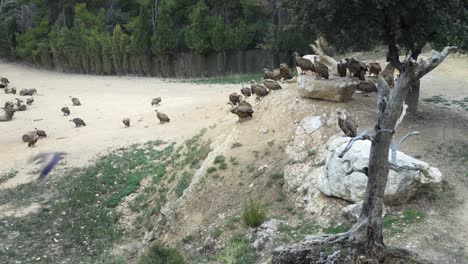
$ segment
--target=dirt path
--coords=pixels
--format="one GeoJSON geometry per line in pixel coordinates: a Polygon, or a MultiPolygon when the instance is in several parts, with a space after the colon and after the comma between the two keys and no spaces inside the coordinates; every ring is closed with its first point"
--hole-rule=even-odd
{"type": "MultiPolygon", "coordinates": [[[[17,184],[28,182],[36,176],[26,174],[33,168],[25,163],[30,156],[41,151],[64,151],[69,153],[65,161],[67,166],[80,166],[92,160],[97,154],[126,145],[158,139],[173,140],[193,135],[201,129],[215,123],[229,109],[226,105],[228,91],[239,89],[237,85],[197,85],[185,83],[166,82],[155,78],[90,76],[43,71],[16,65],[0,63],[0,75],[8,77],[15,88],[19,90],[25,88],[36,88],[38,93],[34,98],[36,102],[25,112],[17,112],[12,122],[0,122],[0,155],[1,173],[11,170],[19,170],[17,177],[3,184],[0,188],[7,188],[17,184]],[[49,137],[39,140],[35,148],[29,148],[21,140],[21,135],[35,128],[44,129],[49,137]],[[170,116],[172,122],[163,125],[159,124],[150,101],[157,96],[162,96],[162,104],[156,108],[170,116]],[[86,123],[87,127],[75,128],[69,120],[75,117],[81,117],[86,123]],[[81,99],[82,106],[71,106],[69,95],[81,99]],[[71,111],[71,115],[65,118],[59,109],[67,105],[71,111]],[[130,117],[132,124],[130,128],[124,128],[122,122],[123,117],[130,117]]],[[[19,95],[4,94],[2,89],[0,93],[0,103],[2,107],[6,101],[14,101],[19,95]]],[[[21,97],[24,101],[28,97],[21,97]]]]}

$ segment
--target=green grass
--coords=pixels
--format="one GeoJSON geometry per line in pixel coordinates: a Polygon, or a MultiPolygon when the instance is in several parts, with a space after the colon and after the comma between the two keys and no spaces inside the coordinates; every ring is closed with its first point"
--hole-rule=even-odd
{"type": "Polygon", "coordinates": [[[156,242],[142,255],[137,264],[181,264],[185,263],[183,256],[175,249],[164,245],[158,242],[156,242]]]}
{"type": "Polygon", "coordinates": [[[448,98],[447,100],[443,95],[438,95],[434,96],[427,98],[422,99],[423,101],[432,103],[441,104],[446,103],[448,102],[448,98]]]}
{"type": "Polygon", "coordinates": [[[308,149],[308,156],[311,157],[315,156],[317,154],[315,150],[314,149],[310,149],[309,151],[308,149]]]}
{"type": "Polygon", "coordinates": [[[278,230],[280,233],[280,240],[285,243],[296,242],[302,241],[305,237],[307,235],[314,235],[319,233],[322,229],[320,225],[313,221],[303,221],[301,225],[300,226],[296,228],[292,228],[292,227],[286,224],[280,224],[278,230]]]}
{"type": "Polygon", "coordinates": [[[226,222],[225,227],[230,230],[234,230],[236,227],[237,223],[239,223],[241,219],[239,216],[234,216],[229,218],[228,218],[226,222]]]}
{"type": "MultiPolygon", "coordinates": [[[[92,263],[102,256],[106,256],[105,250],[111,248],[113,243],[119,240],[122,236],[115,208],[123,198],[137,190],[140,186],[140,181],[149,176],[164,177],[160,166],[172,153],[174,149],[173,144],[169,144],[160,149],[164,142],[160,141],[153,141],[139,146],[135,145],[128,148],[119,150],[97,159],[95,164],[83,168],[68,170],[63,177],[49,177],[47,181],[22,185],[1,193],[0,200],[4,201],[3,196],[13,193],[17,196],[10,196],[10,200],[27,201],[35,200],[42,202],[43,209],[36,213],[23,218],[3,218],[0,222],[0,236],[5,238],[14,233],[18,234],[14,240],[7,240],[11,247],[5,258],[7,263],[13,263],[17,262],[30,263],[31,259],[41,256],[41,260],[35,260],[34,263],[92,263]],[[54,242],[54,238],[59,242],[54,242]]],[[[145,199],[146,193],[142,191],[134,205],[145,207],[145,199]]]]}
{"type": "Polygon", "coordinates": [[[208,168],[207,169],[207,173],[210,174],[218,170],[217,169],[216,167],[210,167],[208,168]]]}
{"type": "Polygon", "coordinates": [[[423,221],[425,217],[423,213],[415,210],[404,210],[401,216],[391,215],[387,215],[384,217],[382,222],[384,229],[385,234],[391,236],[399,234],[402,234],[407,227],[413,224],[423,221]]]}
{"type": "Polygon", "coordinates": [[[194,241],[194,236],[192,235],[188,235],[186,236],[182,239],[183,244],[184,243],[187,244],[189,244],[194,241]]]}
{"type": "Polygon", "coordinates": [[[227,164],[226,163],[223,163],[219,164],[218,168],[221,170],[226,170],[227,168],[227,164]]]}
{"type": "Polygon", "coordinates": [[[223,76],[215,77],[211,78],[201,79],[183,80],[182,82],[187,82],[197,84],[239,84],[243,83],[246,84],[250,82],[251,80],[255,80],[258,82],[263,75],[263,74],[258,73],[260,74],[247,74],[235,75],[223,76]]]}
{"type": "Polygon", "coordinates": [[[229,162],[234,166],[238,165],[239,163],[237,159],[238,158],[232,157],[230,157],[229,162]]]}
{"type": "Polygon", "coordinates": [[[225,163],[226,159],[223,155],[220,155],[216,156],[214,160],[214,164],[216,164],[225,163]]]}
{"type": "Polygon", "coordinates": [[[242,144],[238,142],[236,142],[232,144],[231,149],[242,147],[242,144]]]}
{"type": "Polygon", "coordinates": [[[183,172],[182,177],[180,178],[178,183],[174,190],[177,196],[177,197],[181,197],[186,188],[190,185],[190,181],[193,175],[188,172],[183,172]]]}
{"type": "Polygon", "coordinates": [[[325,234],[335,234],[347,232],[351,227],[352,226],[344,225],[335,225],[333,224],[327,227],[323,227],[322,230],[325,234]]]}
{"type": "Polygon", "coordinates": [[[222,233],[222,231],[219,227],[215,227],[213,228],[209,231],[210,235],[213,239],[216,239],[220,237],[222,233]]]}
{"type": "Polygon", "coordinates": [[[0,184],[5,182],[14,177],[17,175],[18,171],[14,170],[11,171],[0,175],[0,184]]]}
{"type": "Polygon", "coordinates": [[[267,210],[265,206],[259,201],[255,201],[249,198],[249,202],[245,205],[242,216],[243,221],[246,226],[253,227],[257,227],[261,225],[266,219],[267,215],[267,210]]]}
{"type": "Polygon", "coordinates": [[[216,257],[216,259],[222,263],[237,264],[251,264],[255,263],[256,255],[254,248],[251,245],[249,240],[244,235],[240,234],[236,234],[216,257]]]}

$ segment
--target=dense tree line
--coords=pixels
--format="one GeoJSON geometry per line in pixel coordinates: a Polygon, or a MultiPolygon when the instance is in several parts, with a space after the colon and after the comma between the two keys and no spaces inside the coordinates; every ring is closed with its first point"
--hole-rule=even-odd
{"type": "MultiPolygon", "coordinates": [[[[156,58],[162,63],[169,62],[182,52],[192,52],[202,55],[217,52],[220,66],[224,64],[227,51],[260,48],[269,50],[276,55],[278,61],[290,62],[291,52],[311,53],[309,45],[323,31],[328,32],[327,37],[341,50],[351,48],[368,49],[375,45],[381,44],[381,40],[364,36],[358,42],[343,35],[343,30],[353,30],[359,36],[360,28],[348,29],[349,22],[334,26],[327,22],[333,16],[343,16],[343,21],[360,18],[347,14],[336,13],[332,2],[326,1],[289,1],[273,0],[267,5],[260,5],[258,0],[138,0],[134,1],[122,0],[0,0],[0,58],[23,61],[31,64],[83,73],[105,74],[150,73],[152,60],[156,58]]],[[[448,14],[438,24],[432,36],[436,44],[449,42],[467,49],[467,20],[468,14],[466,1],[440,1],[447,4],[436,6],[452,10],[455,2],[460,6],[455,14],[440,10],[440,14],[448,14]]],[[[366,2],[380,2],[372,0],[362,1],[361,10],[355,14],[366,15],[366,2]]],[[[372,27],[371,23],[361,27],[372,27]]]]}
{"type": "Polygon", "coordinates": [[[304,52],[310,48],[306,47],[316,36],[309,33],[306,38],[299,34],[294,35],[284,22],[278,23],[278,16],[287,17],[279,11],[279,4],[266,8],[260,5],[254,0],[139,0],[135,1],[115,0],[0,0],[0,57],[22,61],[51,68],[52,67],[75,72],[101,74],[150,73],[152,59],[156,58],[162,62],[167,62],[174,58],[178,53],[191,51],[197,54],[204,55],[214,52],[221,54],[220,59],[224,59],[226,51],[259,48],[271,49],[275,53],[286,57],[294,50],[298,49],[304,52]],[[289,40],[292,33],[293,39],[289,40]]]}

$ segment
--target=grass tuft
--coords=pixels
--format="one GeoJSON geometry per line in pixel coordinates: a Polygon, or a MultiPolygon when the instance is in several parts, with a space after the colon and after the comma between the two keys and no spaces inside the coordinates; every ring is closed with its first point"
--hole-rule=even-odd
{"type": "Polygon", "coordinates": [[[164,245],[158,242],[156,242],[142,255],[137,264],[163,264],[161,263],[168,264],[184,264],[185,262],[183,256],[175,249],[164,245]]]}
{"type": "Polygon", "coordinates": [[[251,199],[249,199],[249,201],[244,208],[242,217],[244,224],[250,227],[257,227],[261,225],[266,219],[267,215],[267,211],[266,206],[262,205],[260,201],[255,201],[251,199]]]}

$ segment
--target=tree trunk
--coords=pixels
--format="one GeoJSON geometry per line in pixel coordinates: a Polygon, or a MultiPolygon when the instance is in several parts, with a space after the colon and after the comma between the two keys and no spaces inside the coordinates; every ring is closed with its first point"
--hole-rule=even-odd
{"type": "Polygon", "coordinates": [[[418,104],[420,93],[420,80],[413,82],[410,90],[407,97],[406,98],[406,104],[408,104],[408,112],[412,114],[415,114],[417,111],[418,104]]]}
{"type": "Polygon", "coordinates": [[[158,12],[158,0],[152,0],[151,2],[152,20],[153,34],[155,34],[157,30],[157,26],[158,12]]]}

